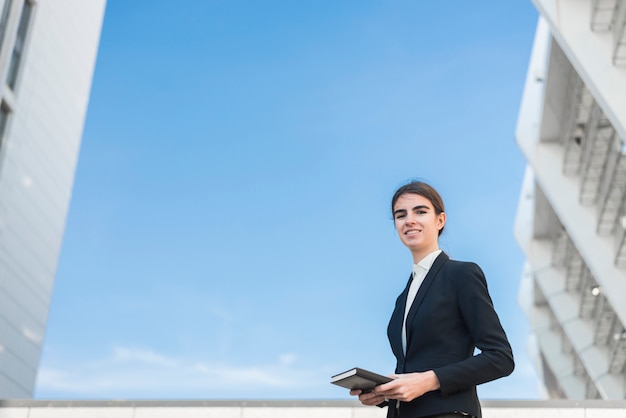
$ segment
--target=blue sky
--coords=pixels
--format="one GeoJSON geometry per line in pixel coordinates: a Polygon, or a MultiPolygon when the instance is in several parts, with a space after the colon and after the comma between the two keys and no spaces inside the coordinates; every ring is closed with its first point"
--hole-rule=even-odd
{"type": "Polygon", "coordinates": [[[396,298],[410,274],[412,258],[395,235],[388,204],[395,189],[409,178],[421,178],[438,188],[446,203],[449,222],[439,244],[455,259],[476,261],[485,271],[494,303],[514,348],[518,367],[511,377],[479,387],[483,399],[538,399],[538,381],[526,352],[528,325],[516,301],[524,258],[511,233],[525,164],[514,140],[514,129],[538,14],[529,1],[433,2],[407,1],[188,1],[183,4],[160,0],[147,3],[108,0],[90,102],[35,396],[39,398],[102,399],[348,399],[347,391],[329,384],[329,376],[358,365],[388,375],[395,365],[386,337],[386,325],[396,298]]]}

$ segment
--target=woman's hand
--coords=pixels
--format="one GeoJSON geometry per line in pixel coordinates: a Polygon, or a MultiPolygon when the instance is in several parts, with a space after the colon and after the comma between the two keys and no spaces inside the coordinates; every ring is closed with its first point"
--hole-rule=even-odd
{"type": "MultiPolygon", "coordinates": [[[[394,380],[388,383],[377,386],[372,393],[366,395],[378,395],[378,400],[387,398],[401,400],[399,401],[409,402],[419,397],[428,392],[436,390],[440,388],[440,383],[435,373],[431,370],[426,372],[420,372],[404,374],[390,375],[394,380]]],[[[359,399],[364,403],[360,396],[366,396],[360,394],[359,399]]]]}
{"type": "Polygon", "coordinates": [[[350,391],[350,395],[354,396],[358,396],[360,401],[364,405],[371,406],[375,406],[383,403],[386,399],[384,395],[381,395],[374,392],[362,393],[362,391],[358,389],[350,391]]]}

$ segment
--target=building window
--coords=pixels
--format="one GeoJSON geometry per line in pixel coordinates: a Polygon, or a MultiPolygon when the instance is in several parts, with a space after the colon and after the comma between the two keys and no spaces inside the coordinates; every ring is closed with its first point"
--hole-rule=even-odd
{"type": "Polygon", "coordinates": [[[32,13],[32,4],[27,0],[24,2],[19,22],[13,53],[11,58],[7,80],[7,85],[14,91],[17,78],[20,62],[23,56],[26,37],[29,24],[32,13]]]}
{"type": "Polygon", "coordinates": [[[12,3],[12,0],[5,0],[4,5],[2,9],[2,13],[0,16],[0,52],[2,51],[2,47],[6,30],[7,25],[8,23],[8,19],[12,3]]]}
{"type": "Polygon", "coordinates": [[[11,111],[8,105],[3,100],[0,104],[0,155],[1,155],[5,137],[5,132],[11,111]]]}

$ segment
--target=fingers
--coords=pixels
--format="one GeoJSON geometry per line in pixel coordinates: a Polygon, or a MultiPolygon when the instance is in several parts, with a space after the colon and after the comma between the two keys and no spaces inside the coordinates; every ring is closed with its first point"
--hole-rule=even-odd
{"type": "Polygon", "coordinates": [[[400,377],[405,377],[408,375],[398,375],[393,381],[380,385],[375,388],[375,392],[380,395],[387,399],[396,399],[402,401],[408,401],[412,399],[408,395],[410,388],[410,381],[400,377]]]}
{"type": "Polygon", "coordinates": [[[384,395],[373,392],[368,392],[370,393],[362,394],[358,397],[362,404],[370,406],[378,405],[387,400],[384,395]]]}
{"type": "Polygon", "coordinates": [[[364,405],[372,406],[377,405],[381,403],[385,400],[384,396],[374,393],[375,392],[362,393],[362,390],[356,389],[352,389],[354,390],[350,390],[350,395],[359,397],[359,401],[364,405]]]}
{"type": "Polygon", "coordinates": [[[396,381],[392,381],[387,383],[383,384],[377,386],[374,390],[376,393],[386,395],[384,396],[389,396],[394,389],[399,385],[396,381]]]}
{"type": "Polygon", "coordinates": [[[396,375],[393,381],[376,387],[375,392],[388,398],[408,402],[423,395],[423,394],[436,388],[428,383],[428,373],[410,373],[408,374],[404,374],[396,375]]]}
{"type": "Polygon", "coordinates": [[[350,390],[350,395],[354,396],[358,396],[360,402],[364,405],[372,406],[381,404],[389,399],[396,398],[393,396],[389,396],[396,393],[394,382],[389,382],[389,383],[377,386],[373,391],[365,393],[359,389],[354,389],[350,390]]]}

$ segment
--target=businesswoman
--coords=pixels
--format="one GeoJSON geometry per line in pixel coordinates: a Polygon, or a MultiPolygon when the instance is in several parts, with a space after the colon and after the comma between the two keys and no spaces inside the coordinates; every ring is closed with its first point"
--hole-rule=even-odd
{"type": "Polygon", "coordinates": [[[413,259],[413,272],[406,287],[397,299],[388,327],[388,338],[397,363],[393,381],[379,386],[369,393],[353,390],[351,395],[357,395],[364,405],[388,405],[388,418],[446,417],[465,416],[481,417],[481,410],[476,390],[477,385],[508,375],[513,371],[514,362],[511,348],[492,303],[483,272],[477,264],[452,260],[439,249],[438,241],[447,220],[443,202],[438,192],[426,183],[415,181],[400,187],[392,198],[392,212],[396,230],[401,241],[411,252],[413,259]]]}

